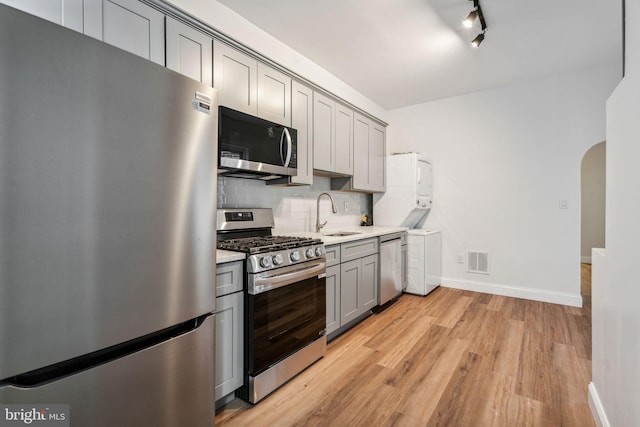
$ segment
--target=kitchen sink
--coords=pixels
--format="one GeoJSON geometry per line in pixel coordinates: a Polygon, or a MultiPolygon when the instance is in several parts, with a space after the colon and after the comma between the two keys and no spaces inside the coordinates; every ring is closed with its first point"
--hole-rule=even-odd
{"type": "Polygon", "coordinates": [[[349,236],[353,235],[362,234],[361,232],[357,232],[339,231],[341,232],[326,233],[322,235],[327,236],[336,237],[345,236],[349,236]]]}

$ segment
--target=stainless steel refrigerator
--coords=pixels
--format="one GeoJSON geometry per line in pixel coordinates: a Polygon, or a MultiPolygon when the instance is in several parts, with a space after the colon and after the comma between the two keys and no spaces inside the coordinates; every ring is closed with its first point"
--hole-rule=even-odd
{"type": "Polygon", "coordinates": [[[214,421],[215,235],[217,104],[215,90],[116,48],[0,4],[0,404],[69,404],[70,426],[172,426],[212,426],[214,421]]]}

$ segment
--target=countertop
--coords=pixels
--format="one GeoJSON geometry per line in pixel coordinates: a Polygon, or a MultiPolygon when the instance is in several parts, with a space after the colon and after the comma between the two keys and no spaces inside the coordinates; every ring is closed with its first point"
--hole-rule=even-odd
{"type": "Polygon", "coordinates": [[[246,257],[246,253],[224,250],[216,249],[216,263],[218,264],[235,261],[244,260],[246,257]]]}
{"type": "MultiPolygon", "coordinates": [[[[331,245],[349,242],[398,232],[407,231],[407,227],[359,226],[353,226],[349,227],[342,227],[338,229],[332,229],[324,230],[320,233],[309,232],[285,233],[281,235],[317,238],[321,239],[326,246],[331,245]],[[337,232],[355,232],[359,234],[343,236],[328,236],[327,234],[339,233],[337,232]]],[[[219,264],[241,260],[245,260],[246,256],[244,253],[225,250],[216,250],[216,263],[219,264]]]]}
{"type": "Polygon", "coordinates": [[[321,239],[326,246],[330,245],[344,243],[352,241],[385,235],[398,232],[407,231],[407,227],[366,226],[365,226],[353,226],[349,227],[343,227],[336,229],[332,229],[324,230],[320,233],[309,232],[289,233],[285,235],[317,238],[321,239]],[[328,234],[338,233],[339,232],[357,232],[358,234],[343,236],[328,236],[328,234]]]}

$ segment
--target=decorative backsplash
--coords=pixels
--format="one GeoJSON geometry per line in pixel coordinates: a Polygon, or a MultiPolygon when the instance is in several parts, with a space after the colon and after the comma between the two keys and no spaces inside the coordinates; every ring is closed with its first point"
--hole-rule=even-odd
{"type": "Polygon", "coordinates": [[[344,227],[360,225],[361,218],[363,214],[372,212],[372,197],[366,194],[334,191],[330,191],[330,178],[314,176],[314,184],[310,186],[282,187],[278,186],[270,186],[259,180],[255,180],[224,177],[218,177],[217,208],[246,208],[250,207],[273,208],[275,223],[275,232],[280,234],[315,231],[316,215],[316,199],[323,192],[329,192],[335,200],[338,210],[337,214],[332,213],[331,204],[328,198],[323,197],[320,202],[320,217],[322,222],[328,221],[325,229],[329,230],[344,227]],[[345,213],[345,204],[348,205],[345,213]]]}

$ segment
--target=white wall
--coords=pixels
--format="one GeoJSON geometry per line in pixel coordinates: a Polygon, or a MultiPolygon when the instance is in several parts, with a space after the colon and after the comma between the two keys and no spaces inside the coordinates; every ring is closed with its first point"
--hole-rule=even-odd
{"type": "Polygon", "coordinates": [[[219,31],[279,64],[305,78],[367,112],[386,122],[386,110],[363,95],[318,65],[254,25],[224,5],[214,0],[164,0],[167,2],[186,12],[219,31]]]}
{"type": "Polygon", "coordinates": [[[606,219],[606,251],[594,252],[593,267],[594,273],[592,287],[593,359],[592,372],[593,382],[590,387],[590,396],[595,408],[600,408],[600,425],[623,426],[640,426],[640,310],[637,305],[640,300],[640,286],[638,282],[638,262],[640,254],[640,226],[638,221],[640,209],[640,169],[637,164],[640,157],[640,35],[640,2],[626,1],[626,76],[607,102],[606,219]]]}
{"type": "Polygon", "coordinates": [[[606,193],[605,188],[606,178],[605,173],[606,169],[605,165],[606,159],[606,143],[602,142],[590,148],[584,156],[582,160],[581,169],[581,261],[587,263],[591,263],[591,252],[592,248],[603,248],[605,244],[605,207],[606,193]]]}
{"type": "Polygon", "coordinates": [[[389,111],[388,115],[387,152],[416,151],[426,154],[432,161],[434,178],[434,207],[424,227],[441,229],[443,234],[443,285],[580,306],[580,162],[588,148],[605,139],[605,101],[621,77],[618,63],[581,72],[447,99],[389,111]],[[491,275],[465,273],[463,264],[456,263],[456,256],[468,250],[490,252],[491,275]],[[560,200],[566,200],[568,209],[559,209],[560,200]]]}

